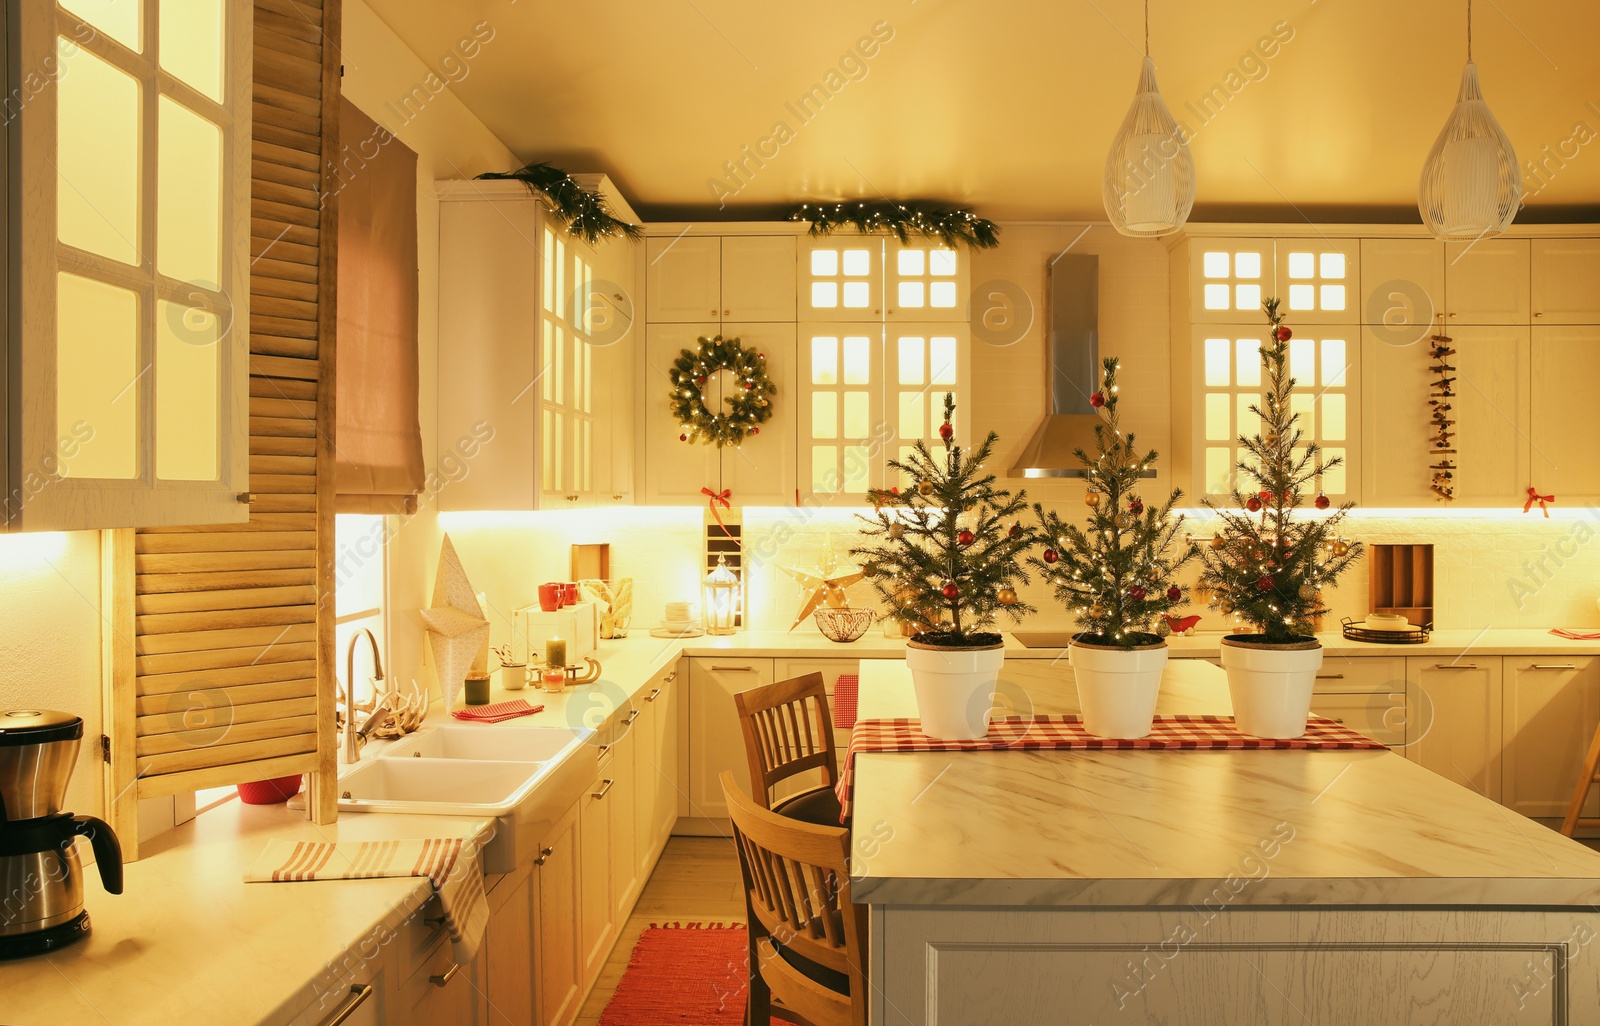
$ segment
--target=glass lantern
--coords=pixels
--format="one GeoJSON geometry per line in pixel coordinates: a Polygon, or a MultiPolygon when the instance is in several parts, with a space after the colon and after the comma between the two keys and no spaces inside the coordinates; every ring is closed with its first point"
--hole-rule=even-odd
{"type": "Polygon", "coordinates": [[[705,632],[709,635],[730,635],[735,633],[735,621],[739,606],[740,581],[736,574],[726,566],[725,557],[719,555],[717,565],[705,580],[703,611],[705,632]]]}

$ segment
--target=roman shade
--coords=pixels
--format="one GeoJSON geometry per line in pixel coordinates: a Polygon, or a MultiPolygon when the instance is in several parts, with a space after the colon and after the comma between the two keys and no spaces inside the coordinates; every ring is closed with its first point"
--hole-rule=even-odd
{"type": "Polygon", "coordinates": [[[337,421],[337,511],[343,513],[415,513],[425,474],[418,414],[418,352],[417,155],[342,97],[339,132],[344,143],[332,186],[338,190],[337,421]]]}

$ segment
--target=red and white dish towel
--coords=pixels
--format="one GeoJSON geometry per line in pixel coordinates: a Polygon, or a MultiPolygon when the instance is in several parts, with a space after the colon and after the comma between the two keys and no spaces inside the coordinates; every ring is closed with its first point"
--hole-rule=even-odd
{"type": "Polygon", "coordinates": [[[478,857],[479,843],[474,839],[448,838],[360,842],[328,842],[271,840],[258,860],[245,872],[245,882],[289,882],[366,879],[392,877],[426,877],[439,900],[457,964],[468,964],[475,956],[485,932],[489,915],[481,865],[478,857]]]}
{"type": "Polygon", "coordinates": [[[457,719],[470,722],[494,723],[529,715],[542,711],[546,707],[542,704],[535,706],[522,699],[514,699],[493,704],[469,707],[452,711],[452,716],[457,719]]]}
{"type": "Polygon", "coordinates": [[[859,687],[859,674],[842,674],[836,679],[832,702],[833,726],[838,729],[850,730],[855,726],[857,718],[859,687]]]}
{"type": "Polygon", "coordinates": [[[1386,750],[1386,746],[1325,717],[1310,717],[1304,737],[1289,739],[1263,739],[1239,733],[1231,717],[1188,715],[1158,717],[1149,736],[1136,739],[1107,739],[1087,733],[1077,715],[1031,717],[1011,716],[993,721],[986,736],[975,740],[939,740],[923,734],[917,719],[862,720],[855,724],[836,790],[842,810],[841,823],[850,814],[855,756],[862,752],[908,752],[1018,750],[1314,750],[1386,750]]]}
{"type": "Polygon", "coordinates": [[[1557,628],[1549,630],[1550,634],[1569,640],[1600,640],[1600,631],[1575,629],[1557,628]]]}

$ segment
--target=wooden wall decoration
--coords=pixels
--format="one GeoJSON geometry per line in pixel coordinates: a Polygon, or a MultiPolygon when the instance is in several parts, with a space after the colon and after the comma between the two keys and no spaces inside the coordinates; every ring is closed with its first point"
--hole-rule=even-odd
{"type": "Polygon", "coordinates": [[[320,824],[336,819],[335,661],[333,647],[334,359],[340,0],[255,0],[249,340],[250,519],[244,524],[106,531],[104,569],[112,604],[108,651],[109,816],[130,858],[137,858],[137,799],[301,773],[311,773],[309,814],[320,824]]]}

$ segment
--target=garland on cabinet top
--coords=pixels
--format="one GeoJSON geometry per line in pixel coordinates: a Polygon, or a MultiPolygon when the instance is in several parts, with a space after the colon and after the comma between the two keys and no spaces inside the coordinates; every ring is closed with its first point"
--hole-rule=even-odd
{"type": "Polygon", "coordinates": [[[1172,549],[1184,518],[1171,513],[1182,492],[1174,489],[1162,503],[1147,505],[1135,491],[1142,473],[1157,460],[1154,449],[1139,455],[1133,434],[1120,431],[1116,357],[1104,358],[1102,386],[1089,399],[1104,422],[1094,425],[1098,456],[1077,449],[1076,455],[1086,468],[1088,517],[1084,526],[1068,522],[1035,502],[1044,552],[1028,560],[1054,588],[1058,600],[1077,616],[1083,632],[1077,639],[1088,644],[1128,648],[1155,644],[1172,631],[1166,615],[1188,601],[1175,579],[1177,570],[1199,555],[1193,544],[1185,542],[1175,556],[1172,549]]]}
{"type": "Polygon", "coordinates": [[[922,628],[914,639],[922,643],[961,647],[978,647],[999,643],[1001,637],[992,631],[998,612],[1016,621],[1036,610],[1018,598],[1017,585],[1031,579],[1020,557],[1037,540],[1033,531],[1014,519],[1026,509],[1026,495],[995,487],[996,476],[983,470],[999,437],[992,431],[978,448],[967,455],[953,440],[953,394],[946,393],[940,434],[944,459],[937,459],[921,439],[904,461],[890,459],[888,466],[916,483],[915,488],[870,489],[867,495],[876,508],[861,532],[873,541],[851,549],[865,575],[891,610],[890,619],[922,628]]]}
{"type": "Polygon", "coordinates": [[[777,390],[767,371],[765,354],[747,349],[738,338],[725,339],[719,334],[712,337],[698,337],[696,349],[683,349],[667,374],[673,386],[670,395],[671,412],[683,427],[679,441],[698,442],[723,447],[740,445],[748,435],[759,434],[759,425],[773,416],[771,401],[777,390]],[[731,396],[725,396],[714,413],[705,402],[704,390],[711,378],[722,371],[729,372],[736,386],[731,396]]]}
{"type": "Polygon", "coordinates": [[[639,226],[618,219],[609,212],[602,197],[585,189],[567,173],[546,163],[531,163],[513,172],[489,172],[478,175],[478,179],[514,179],[543,194],[552,204],[552,213],[565,227],[569,234],[591,244],[610,237],[640,238],[642,232],[639,226]]]}
{"type": "Polygon", "coordinates": [[[963,242],[975,248],[992,248],[999,245],[999,226],[966,210],[940,208],[922,204],[889,201],[828,204],[804,204],[790,215],[789,220],[810,222],[810,235],[825,236],[842,227],[853,227],[862,234],[893,233],[903,244],[913,236],[938,239],[952,247],[963,242]]]}
{"type": "Polygon", "coordinates": [[[1337,580],[1361,555],[1361,544],[1341,539],[1336,530],[1354,503],[1345,503],[1327,516],[1297,520],[1293,514],[1302,506],[1302,487],[1313,480],[1319,487],[1313,505],[1326,511],[1331,503],[1320,488],[1321,473],[1343,462],[1337,457],[1324,462],[1320,447],[1303,437],[1291,408],[1294,379],[1288,374],[1289,330],[1278,311],[1279,302],[1275,297],[1263,303],[1270,330],[1260,352],[1266,376],[1263,404],[1251,406],[1266,431],[1237,441],[1250,457],[1237,462],[1239,477],[1253,480],[1257,486],[1246,497],[1235,484],[1231,496],[1237,510],[1218,510],[1223,527],[1200,552],[1203,568],[1199,584],[1212,592],[1211,606],[1258,627],[1266,644],[1287,644],[1309,640],[1316,618],[1326,613],[1321,587],[1337,580]]]}

